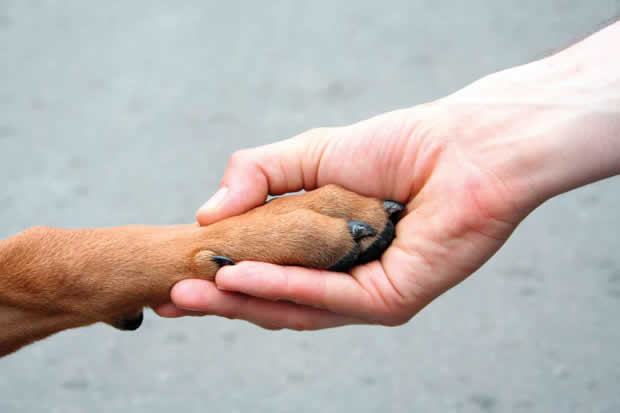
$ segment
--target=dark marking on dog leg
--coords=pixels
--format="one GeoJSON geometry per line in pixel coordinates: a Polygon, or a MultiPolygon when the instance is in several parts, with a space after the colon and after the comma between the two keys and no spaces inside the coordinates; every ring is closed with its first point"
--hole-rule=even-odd
{"type": "Polygon", "coordinates": [[[120,330],[121,329],[127,331],[133,331],[137,329],[141,326],[144,317],[143,312],[140,312],[139,315],[132,319],[126,319],[121,322],[120,330]]]}

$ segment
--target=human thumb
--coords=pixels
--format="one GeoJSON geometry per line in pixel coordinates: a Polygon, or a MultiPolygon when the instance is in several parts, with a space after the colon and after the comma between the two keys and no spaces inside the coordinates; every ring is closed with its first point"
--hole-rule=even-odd
{"type": "Polygon", "coordinates": [[[309,130],[295,137],[265,146],[237,151],[230,158],[219,188],[197,211],[196,218],[199,224],[203,226],[231,216],[238,215],[264,203],[269,194],[275,195],[298,191],[302,189],[311,190],[318,186],[317,172],[321,157],[330,137],[327,128],[309,130]]]}

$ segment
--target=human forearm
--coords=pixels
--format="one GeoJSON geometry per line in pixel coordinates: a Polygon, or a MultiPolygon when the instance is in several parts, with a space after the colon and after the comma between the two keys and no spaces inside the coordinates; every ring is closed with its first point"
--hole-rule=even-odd
{"type": "Polygon", "coordinates": [[[620,45],[620,21],[610,26],[565,50],[540,62],[541,70],[549,69],[550,77],[548,86],[544,85],[557,109],[553,134],[546,145],[541,145],[540,149],[548,172],[541,174],[539,186],[545,189],[549,197],[598,180],[606,178],[620,173],[620,55],[617,50],[620,45]]]}
{"type": "Polygon", "coordinates": [[[487,168],[499,177],[512,192],[519,193],[522,205],[526,209],[531,209],[548,198],[594,181],[620,173],[620,55],[614,52],[620,42],[620,23],[617,23],[566,50],[542,60],[493,74],[440,101],[442,109],[457,113],[462,121],[457,134],[458,141],[468,147],[467,153],[474,154],[474,162],[487,168]]]}

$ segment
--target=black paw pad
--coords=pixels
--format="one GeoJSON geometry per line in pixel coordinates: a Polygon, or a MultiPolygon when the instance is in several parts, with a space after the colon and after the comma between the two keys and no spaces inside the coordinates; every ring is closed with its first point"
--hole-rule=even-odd
{"type": "Polygon", "coordinates": [[[360,253],[359,246],[355,245],[353,249],[346,255],[342,258],[334,265],[328,268],[329,271],[342,272],[346,272],[350,269],[355,265],[356,265],[357,259],[360,253]]]}
{"type": "Polygon", "coordinates": [[[376,235],[376,231],[369,225],[365,223],[358,221],[349,221],[348,224],[350,232],[353,238],[357,241],[367,236],[372,236],[376,235]]]}
{"type": "Polygon", "coordinates": [[[139,328],[141,325],[143,321],[144,315],[143,317],[143,312],[139,312],[141,313],[133,319],[126,319],[121,322],[121,329],[124,330],[129,331],[133,331],[139,328]]]}
{"type": "Polygon", "coordinates": [[[227,265],[234,265],[235,263],[234,261],[227,257],[223,256],[216,256],[212,257],[212,260],[221,267],[227,265]]]}

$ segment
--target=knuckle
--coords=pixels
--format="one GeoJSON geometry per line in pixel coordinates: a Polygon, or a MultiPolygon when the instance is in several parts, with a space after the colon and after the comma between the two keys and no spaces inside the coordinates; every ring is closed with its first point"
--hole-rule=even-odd
{"type": "Polygon", "coordinates": [[[290,285],[290,279],[285,267],[277,266],[273,266],[273,274],[268,279],[265,284],[266,284],[265,288],[272,300],[277,300],[293,296],[290,285]]]}
{"type": "Polygon", "coordinates": [[[293,323],[287,328],[290,330],[297,331],[299,332],[309,330],[300,323],[293,323]]]}
{"type": "Polygon", "coordinates": [[[234,314],[230,313],[231,314],[226,314],[220,315],[223,317],[230,320],[234,320],[238,319],[238,316],[234,314]]]}
{"type": "Polygon", "coordinates": [[[404,324],[408,321],[410,321],[407,319],[397,318],[393,318],[391,319],[385,320],[381,323],[385,326],[390,327],[395,327],[400,326],[404,324]]]}
{"type": "Polygon", "coordinates": [[[250,149],[241,149],[232,153],[230,157],[228,162],[230,166],[236,166],[247,163],[247,161],[251,158],[250,149]]]}
{"type": "Polygon", "coordinates": [[[302,331],[313,330],[317,329],[317,323],[310,318],[301,316],[293,316],[288,321],[288,329],[295,331],[302,331]]]}
{"type": "Polygon", "coordinates": [[[395,313],[391,313],[387,315],[380,320],[380,323],[385,326],[391,327],[395,327],[403,325],[410,321],[413,316],[414,315],[406,312],[397,312],[395,313]]]}
{"type": "Polygon", "coordinates": [[[278,331],[283,329],[283,327],[275,325],[265,324],[257,324],[264,329],[271,331],[278,331]]]}

